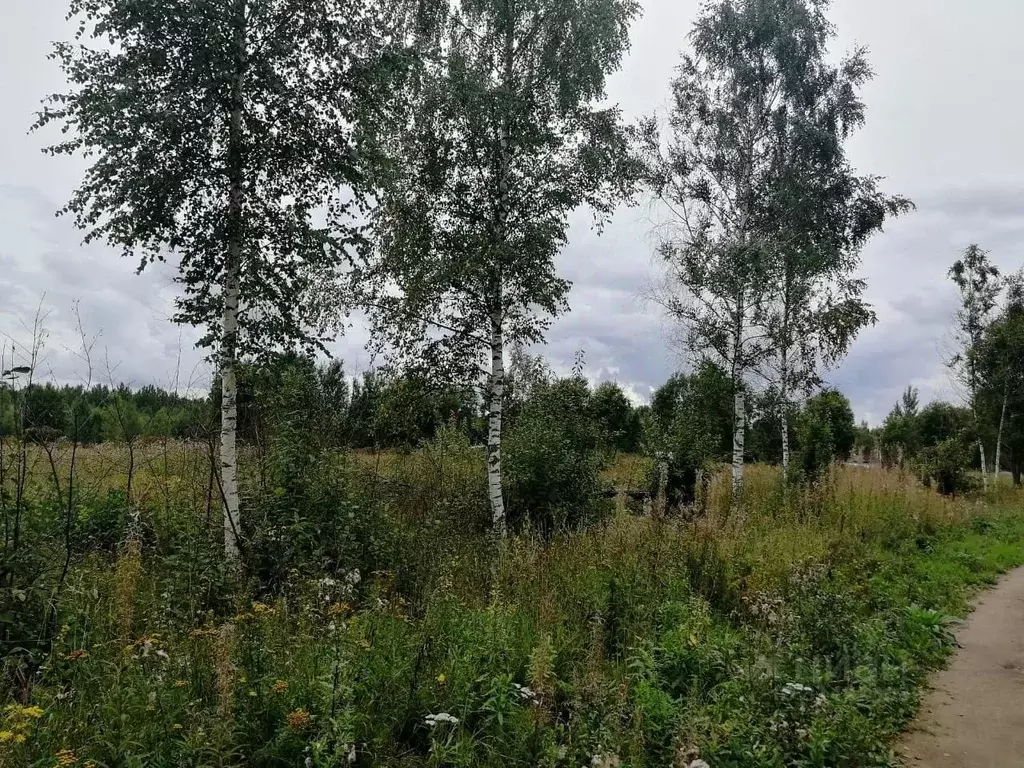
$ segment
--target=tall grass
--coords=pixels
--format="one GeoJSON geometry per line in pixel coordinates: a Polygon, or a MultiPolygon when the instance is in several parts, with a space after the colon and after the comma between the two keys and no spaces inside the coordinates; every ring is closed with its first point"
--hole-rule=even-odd
{"type": "MultiPolygon", "coordinates": [[[[321,473],[333,478],[322,515],[360,519],[359,563],[302,563],[273,584],[231,584],[218,568],[216,514],[210,519],[209,459],[198,446],[146,445],[130,500],[118,495],[126,480],[112,448],[84,451],[81,473],[91,481],[76,522],[98,545],[76,547],[51,647],[8,659],[0,737],[0,765],[193,766],[687,766],[699,756],[713,766],[867,766],[891,764],[889,741],[913,711],[923,678],[950,653],[949,617],[964,613],[971,590],[1024,559],[1024,520],[1019,493],[1004,489],[991,499],[944,499],[896,472],[838,467],[814,488],[785,487],[774,468],[752,467],[741,504],[733,506],[727,476],[715,476],[694,511],[664,519],[645,518],[625,508],[587,529],[496,542],[484,534],[486,505],[478,452],[454,438],[409,455],[334,457],[321,473]]],[[[275,491],[255,471],[245,479],[251,510],[273,502],[275,491]]],[[[51,492],[41,475],[33,486],[32,514],[45,523],[51,492]]]]}

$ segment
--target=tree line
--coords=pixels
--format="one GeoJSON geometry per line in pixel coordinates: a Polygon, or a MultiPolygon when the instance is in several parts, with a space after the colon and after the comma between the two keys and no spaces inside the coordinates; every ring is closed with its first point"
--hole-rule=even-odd
{"type": "Polygon", "coordinates": [[[941,491],[954,492],[972,484],[965,469],[976,468],[983,488],[1005,471],[1010,471],[1014,485],[1020,485],[1024,461],[1024,272],[1003,276],[983,249],[972,244],[952,266],[948,274],[960,294],[960,304],[954,320],[954,335],[946,363],[962,400],[959,405],[939,401],[920,408],[918,392],[910,386],[874,435],[865,435],[864,451],[874,450],[884,463],[916,466],[922,476],[936,481],[941,491]]]}

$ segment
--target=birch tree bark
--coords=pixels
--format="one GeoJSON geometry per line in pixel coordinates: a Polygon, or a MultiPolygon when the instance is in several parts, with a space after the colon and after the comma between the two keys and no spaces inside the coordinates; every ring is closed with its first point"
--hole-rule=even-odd
{"type": "Polygon", "coordinates": [[[222,396],[221,401],[221,482],[223,507],[225,555],[230,566],[237,567],[240,560],[240,504],[237,476],[237,383],[236,370],[238,339],[238,320],[244,208],[244,163],[242,142],[246,53],[246,0],[237,0],[235,10],[235,38],[237,69],[232,85],[228,156],[229,189],[228,218],[229,241],[223,288],[223,317],[221,355],[222,396]]]}
{"type": "Polygon", "coordinates": [[[501,448],[502,442],[502,423],[505,380],[503,333],[500,312],[493,312],[491,319],[491,373],[489,391],[488,448],[487,464],[488,496],[492,514],[492,530],[497,536],[504,537],[507,531],[502,482],[501,448]]]}
{"type": "Polygon", "coordinates": [[[782,464],[784,475],[788,477],[790,458],[790,445],[787,415],[788,395],[788,349],[784,347],[781,351],[780,382],[780,402],[779,413],[782,444],[782,464]]]}
{"type": "Polygon", "coordinates": [[[732,374],[734,390],[734,423],[732,465],[732,504],[734,508],[738,506],[744,478],[745,430],[745,403],[742,360],[743,352],[743,336],[745,303],[744,298],[745,286],[741,285],[735,308],[733,351],[733,367],[732,374]]]}
{"type": "Polygon", "coordinates": [[[1008,392],[1004,392],[998,429],[997,434],[994,462],[993,479],[995,488],[998,488],[999,476],[1001,469],[1001,453],[1008,401],[1009,396],[1008,392]]]}

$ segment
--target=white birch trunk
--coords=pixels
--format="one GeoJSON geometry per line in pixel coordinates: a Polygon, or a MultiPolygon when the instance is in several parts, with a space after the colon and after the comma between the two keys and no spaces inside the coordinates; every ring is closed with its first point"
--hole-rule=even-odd
{"type": "Polygon", "coordinates": [[[743,389],[743,375],[742,363],[744,318],[745,314],[744,287],[737,299],[736,314],[734,319],[733,340],[732,380],[735,391],[734,396],[734,422],[732,468],[732,508],[737,509],[739,505],[744,473],[745,433],[745,397],[743,389]]]}
{"type": "Polygon", "coordinates": [[[998,490],[999,477],[1001,469],[1001,452],[1008,399],[1008,393],[1004,393],[999,424],[997,432],[996,448],[995,451],[993,477],[994,487],[998,490]]]}
{"type": "Polygon", "coordinates": [[[507,534],[507,528],[503,496],[501,454],[503,401],[504,393],[505,375],[503,355],[503,338],[501,313],[497,311],[491,315],[491,372],[489,392],[488,445],[487,467],[488,493],[492,517],[492,526],[494,534],[503,537],[507,534]]]}
{"type": "Polygon", "coordinates": [[[240,562],[240,505],[237,475],[237,388],[236,373],[241,260],[242,252],[244,192],[243,163],[241,152],[244,77],[246,50],[246,0],[236,0],[235,41],[238,68],[232,86],[232,109],[230,119],[228,158],[229,183],[228,216],[229,244],[224,276],[221,357],[222,394],[221,407],[221,437],[220,452],[225,556],[230,567],[237,568],[240,562]]]}
{"type": "MultiPolygon", "coordinates": [[[[787,415],[788,391],[788,350],[784,347],[781,353],[780,390],[780,407],[779,412],[782,443],[782,465],[784,472],[784,476],[788,476],[790,460],[790,446],[787,415]]],[[[783,344],[787,344],[787,339],[784,339],[783,344]]]]}
{"type": "Polygon", "coordinates": [[[225,555],[230,564],[237,564],[239,560],[240,505],[237,476],[237,392],[235,346],[237,335],[237,325],[239,289],[236,269],[227,279],[223,325],[225,346],[221,369],[222,387],[221,410],[221,482],[223,497],[224,537],[225,555]]]}
{"type": "Polygon", "coordinates": [[[983,440],[979,437],[978,442],[979,453],[980,457],[981,471],[983,483],[983,491],[988,492],[988,480],[986,456],[983,440]]]}
{"type": "Polygon", "coordinates": [[[790,444],[787,417],[787,410],[784,402],[780,411],[781,422],[782,454],[782,464],[784,475],[788,477],[790,461],[790,444]]]}
{"type": "MultiPolygon", "coordinates": [[[[498,197],[494,233],[496,262],[493,266],[490,315],[491,335],[491,368],[489,392],[488,440],[487,463],[488,494],[492,517],[492,532],[503,539],[507,534],[507,525],[503,494],[501,453],[503,404],[505,380],[503,327],[504,309],[502,275],[502,261],[507,243],[510,202],[510,131],[509,114],[502,114],[499,137],[498,197]]],[[[512,90],[514,78],[514,35],[511,25],[504,30],[503,85],[512,90]]]]}
{"type": "Polygon", "coordinates": [[[745,398],[741,384],[738,380],[734,403],[734,426],[732,468],[733,507],[737,506],[742,489],[744,473],[745,435],[745,398]]]}

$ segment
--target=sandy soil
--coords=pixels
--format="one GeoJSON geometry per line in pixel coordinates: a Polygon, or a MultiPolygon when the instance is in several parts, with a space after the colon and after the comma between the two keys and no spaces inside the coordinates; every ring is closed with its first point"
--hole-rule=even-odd
{"type": "Polygon", "coordinates": [[[996,588],[982,595],[967,623],[956,635],[962,647],[948,668],[936,676],[914,724],[897,746],[897,754],[912,768],[1024,768],[1024,571],[1023,567],[1005,577],[996,588]]]}

